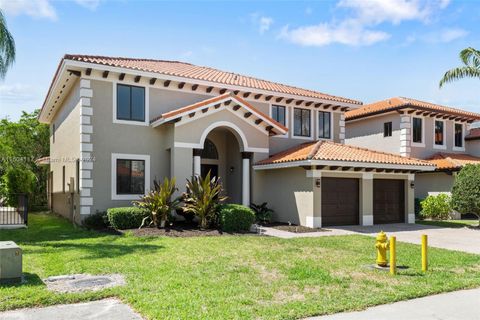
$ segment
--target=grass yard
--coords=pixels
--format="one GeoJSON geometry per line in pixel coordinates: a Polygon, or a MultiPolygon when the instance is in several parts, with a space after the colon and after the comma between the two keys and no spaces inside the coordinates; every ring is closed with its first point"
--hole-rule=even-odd
{"type": "Polygon", "coordinates": [[[98,299],[115,295],[149,319],[291,319],[350,310],[358,310],[370,306],[447,291],[480,286],[480,256],[432,248],[429,250],[431,271],[425,274],[420,271],[420,246],[398,243],[398,265],[407,265],[410,269],[400,270],[398,277],[390,277],[388,273],[367,268],[375,260],[374,239],[366,236],[346,236],[294,239],[288,240],[255,236],[236,236],[179,238],[157,237],[144,238],[103,234],[72,227],[66,220],[46,214],[31,214],[28,230],[0,230],[0,240],[15,240],[24,250],[24,271],[27,275],[28,284],[12,286],[0,286],[0,310],[98,299]],[[122,273],[126,278],[128,285],[94,293],[70,294],[55,294],[47,291],[40,279],[50,276],[73,273],[89,273],[93,274],[122,273]]]}
{"type": "Polygon", "coordinates": [[[444,220],[440,221],[430,220],[417,220],[416,223],[419,224],[436,226],[450,228],[455,228],[474,227],[478,227],[479,223],[480,222],[476,219],[469,220],[444,220]]]}

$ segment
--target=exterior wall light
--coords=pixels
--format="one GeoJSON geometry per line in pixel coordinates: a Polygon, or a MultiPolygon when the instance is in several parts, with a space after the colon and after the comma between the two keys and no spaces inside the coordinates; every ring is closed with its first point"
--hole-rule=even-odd
{"type": "Polygon", "coordinates": [[[413,190],[415,187],[415,183],[413,181],[410,183],[410,186],[413,190]]]}
{"type": "Polygon", "coordinates": [[[316,179],[315,182],[317,188],[320,188],[321,186],[321,179],[316,179]]]}

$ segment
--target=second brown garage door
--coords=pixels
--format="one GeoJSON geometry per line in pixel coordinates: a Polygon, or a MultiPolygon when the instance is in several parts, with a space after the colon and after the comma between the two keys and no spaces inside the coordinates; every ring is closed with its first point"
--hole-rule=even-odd
{"type": "Polygon", "coordinates": [[[325,226],[353,225],[359,225],[359,184],[358,179],[340,178],[322,178],[322,183],[321,187],[322,193],[321,207],[322,213],[322,225],[325,226]]]}
{"type": "Polygon", "coordinates": [[[405,184],[404,180],[374,179],[373,184],[373,212],[374,224],[391,223],[400,223],[405,221],[405,211],[405,184]]]}

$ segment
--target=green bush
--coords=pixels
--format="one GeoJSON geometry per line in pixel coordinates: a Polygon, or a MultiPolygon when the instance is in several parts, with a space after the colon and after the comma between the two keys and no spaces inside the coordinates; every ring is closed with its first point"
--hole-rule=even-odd
{"type": "Polygon", "coordinates": [[[451,197],[446,194],[439,194],[435,196],[431,195],[421,202],[421,217],[442,220],[449,219],[449,215],[452,210],[451,203],[451,197]]]}
{"type": "Polygon", "coordinates": [[[273,212],[275,211],[269,208],[268,209],[267,202],[265,202],[259,205],[257,204],[251,203],[250,207],[254,212],[256,217],[256,221],[260,223],[267,224],[271,221],[271,217],[273,212]]]}
{"type": "Polygon", "coordinates": [[[149,211],[141,208],[133,207],[121,207],[117,208],[111,208],[107,210],[108,221],[113,228],[119,230],[135,228],[139,228],[141,226],[143,219],[149,215],[149,211]]]}
{"type": "Polygon", "coordinates": [[[252,209],[249,208],[242,205],[234,204],[228,204],[220,206],[219,215],[220,226],[223,231],[228,232],[248,231],[253,223],[255,222],[255,214],[252,209]]]}
{"type": "Polygon", "coordinates": [[[465,165],[456,176],[452,191],[452,204],[454,209],[463,214],[475,214],[480,221],[480,165],[465,165]]]}
{"type": "Polygon", "coordinates": [[[109,227],[109,223],[108,219],[107,212],[103,211],[104,212],[98,212],[92,215],[87,216],[82,222],[83,226],[88,229],[99,230],[105,229],[109,227]]]}

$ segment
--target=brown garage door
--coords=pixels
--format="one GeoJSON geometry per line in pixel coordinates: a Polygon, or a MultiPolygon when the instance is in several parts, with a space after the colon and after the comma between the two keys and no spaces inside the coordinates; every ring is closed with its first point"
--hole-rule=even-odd
{"type": "Polygon", "coordinates": [[[358,179],[336,178],[322,178],[322,198],[321,202],[322,212],[322,225],[325,226],[352,225],[359,225],[359,184],[358,179]]]}
{"type": "Polygon", "coordinates": [[[405,212],[405,194],[404,180],[374,179],[373,184],[373,194],[374,192],[373,210],[374,224],[391,223],[397,223],[404,222],[405,212]]]}

